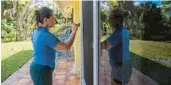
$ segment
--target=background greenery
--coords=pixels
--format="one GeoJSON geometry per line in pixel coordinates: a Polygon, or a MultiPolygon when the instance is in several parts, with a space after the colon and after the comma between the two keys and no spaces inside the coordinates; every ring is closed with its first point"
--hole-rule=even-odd
{"type": "Polygon", "coordinates": [[[171,83],[171,32],[171,2],[169,1],[161,1],[161,5],[160,6],[156,5],[157,4],[152,1],[142,1],[139,5],[135,6],[135,2],[131,1],[102,1],[102,3],[109,7],[108,8],[104,6],[105,7],[101,7],[100,11],[101,15],[101,21],[102,29],[101,27],[102,32],[101,41],[103,41],[109,37],[110,35],[115,29],[109,26],[107,19],[109,17],[110,11],[114,8],[119,6],[124,8],[128,10],[130,13],[130,17],[129,15],[126,19],[125,17],[124,23],[127,27],[130,33],[130,51],[132,59],[133,67],[137,69],[154,80],[158,82],[159,85],[170,85],[171,83]]]}
{"type": "MultiPolygon", "coordinates": [[[[31,1],[2,1],[2,5],[1,9],[2,9],[1,15],[2,19],[1,21],[2,35],[1,33],[2,42],[20,41],[29,40],[30,40],[30,38],[32,30],[36,28],[36,23],[34,14],[35,10],[39,9],[41,5],[41,3],[46,3],[44,2],[37,1],[33,0],[29,0],[31,1]]],[[[66,28],[64,27],[68,27],[71,22],[71,19],[67,19],[63,17],[61,12],[58,10],[57,10],[55,2],[52,2],[48,1],[45,6],[51,7],[54,10],[57,22],[57,23],[50,31],[56,34],[58,34],[56,33],[62,31],[66,28]]]]}
{"type": "Polygon", "coordinates": [[[107,2],[105,1],[101,3],[103,3],[109,6],[110,9],[108,10],[104,9],[106,8],[101,8],[101,12],[102,28],[103,32],[102,35],[110,34],[111,33],[113,29],[110,27],[108,21],[107,23],[108,16],[109,18],[110,11],[108,11],[118,6],[122,7],[130,11],[130,16],[129,16],[124,20],[124,24],[128,27],[129,30],[131,35],[131,39],[151,40],[158,40],[156,41],[163,40],[171,40],[171,13],[170,15],[166,15],[170,13],[171,6],[171,2],[167,1],[165,1],[161,2],[163,6],[157,7],[158,6],[154,3],[149,1],[142,3],[138,6],[135,6],[133,1],[120,1],[116,2],[112,1],[107,2]],[[119,4],[116,4],[117,3],[119,4]]]}
{"type": "Polygon", "coordinates": [[[54,10],[57,22],[57,24],[52,28],[51,28],[50,32],[54,33],[56,35],[70,25],[71,21],[71,19],[67,19],[63,17],[62,13],[58,10],[57,11],[56,4],[52,1],[53,2],[47,1],[49,2],[35,0],[31,0],[29,1],[1,1],[2,3],[1,11],[2,9],[1,16],[1,39],[2,39],[1,46],[2,51],[1,60],[1,82],[2,82],[7,78],[21,67],[32,58],[33,54],[33,49],[32,44],[30,40],[31,33],[36,27],[35,22],[36,24],[35,19],[34,12],[42,6],[47,6],[53,9],[54,10]]]}

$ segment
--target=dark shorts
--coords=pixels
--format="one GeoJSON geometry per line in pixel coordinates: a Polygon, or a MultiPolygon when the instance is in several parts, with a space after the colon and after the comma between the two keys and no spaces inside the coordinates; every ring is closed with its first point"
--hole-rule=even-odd
{"type": "Polygon", "coordinates": [[[114,83],[123,84],[128,84],[131,77],[132,71],[132,67],[131,63],[117,62],[119,63],[116,63],[111,66],[112,68],[111,67],[112,72],[111,70],[112,79],[116,82],[114,83]]]}
{"type": "Polygon", "coordinates": [[[40,65],[38,64],[32,63],[30,67],[30,72],[31,78],[33,82],[34,85],[52,85],[52,79],[53,69],[47,66],[40,65]]]}

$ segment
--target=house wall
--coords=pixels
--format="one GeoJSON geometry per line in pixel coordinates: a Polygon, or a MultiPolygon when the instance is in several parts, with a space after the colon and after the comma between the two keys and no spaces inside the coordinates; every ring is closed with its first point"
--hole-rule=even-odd
{"type": "MultiPolygon", "coordinates": [[[[81,31],[80,27],[79,26],[75,39],[73,47],[74,45],[74,50],[75,54],[74,52],[75,58],[75,62],[76,60],[75,64],[76,70],[75,68],[76,72],[80,72],[81,61],[80,57],[81,59],[81,42],[80,44],[81,40],[81,33],[80,35],[81,31]]],[[[78,1],[74,1],[74,6],[73,7],[74,11],[73,15],[74,13],[73,17],[74,21],[73,19],[74,23],[80,23],[80,2],[78,1]]]]}

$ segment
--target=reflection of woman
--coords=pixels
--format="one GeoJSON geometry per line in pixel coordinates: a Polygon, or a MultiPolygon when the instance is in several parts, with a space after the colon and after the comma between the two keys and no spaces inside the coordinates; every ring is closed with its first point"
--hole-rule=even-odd
{"type": "Polygon", "coordinates": [[[110,64],[112,68],[112,79],[116,84],[117,85],[123,85],[128,84],[131,74],[132,70],[131,59],[129,51],[129,33],[126,27],[123,26],[123,19],[128,15],[128,11],[127,11],[122,8],[114,8],[116,9],[112,10],[109,18],[109,22],[112,27],[116,28],[114,32],[112,34],[106,41],[102,42],[102,48],[105,49],[109,48],[108,53],[109,51],[110,63],[110,64]]]}
{"type": "Polygon", "coordinates": [[[52,85],[52,74],[55,67],[55,54],[56,50],[69,50],[74,41],[75,35],[77,31],[78,25],[74,24],[72,24],[72,32],[69,38],[65,43],[63,42],[62,42],[51,33],[49,31],[50,28],[53,27],[56,22],[53,10],[50,9],[46,7],[42,7],[42,8],[36,11],[36,17],[37,25],[37,29],[34,30],[32,34],[32,41],[34,49],[34,54],[33,61],[30,67],[30,70],[31,78],[33,81],[34,85],[52,85]]]}

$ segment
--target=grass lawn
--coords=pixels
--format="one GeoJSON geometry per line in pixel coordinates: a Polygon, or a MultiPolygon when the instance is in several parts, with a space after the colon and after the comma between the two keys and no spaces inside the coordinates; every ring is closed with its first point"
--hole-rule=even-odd
{"type": "MultiPolygon", "coordinates": [[[[130,50],[131,52],[140,56],[142,56],[148,59],[153,60],[164,65],[171,67],[171,42],[165,42],[155,41],[151,41],[135,40],[130,40],[130,50]]],[[[101,42],[107,39],[108,38],[107,34],[106,36],[102,36],[101,38],[101,42]]]]}
{"type": "Polygon", "coordinates": [[[1,61],[1,82],[2,82],[7,78],[13,73],[19,69],[21,67],[27,62],[31,59],[33,53],[32,49],[32,45],[30,41],[27,41],[23,42],[17,42],[1,43],[1,47],[2,45],[1,49],[2,49],[1,54],[2,52],[1,61]]]}
{"type": "Polygon", "coordinates": [[[22,42],[15,42],[1,43],[1,51],[2,55],[1,56],[1,60],[5,60],[3,59],[7,58],[12,55],[20,51],[25,50],[32,50],[33,48],[32,49],[32,45],[31,41],[26,41],[22,42]]]}
{"type": "Polygon", "coordinates": [[[160,63],[164,64],[165,62],[163,61],[166,61],[167,62],[168,60],[168,64],[165,65],[171,66],[170,64],[171,62],[171,43],[165,42],[153,41],[149,41],[135,40],[131,40],[130,43],[130,51],[136,54],[144,57],[149,59],[153,59],[160,63]]]}

